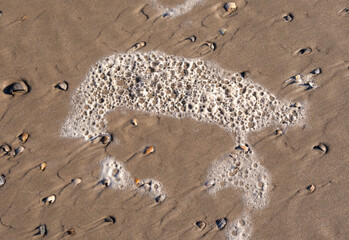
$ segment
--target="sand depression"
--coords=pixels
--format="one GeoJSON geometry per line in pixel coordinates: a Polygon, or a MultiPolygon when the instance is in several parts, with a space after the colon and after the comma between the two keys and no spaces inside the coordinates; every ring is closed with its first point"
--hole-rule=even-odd
{"type": "MultiPolygon", "coordinates": [[[[240,151],[236,154],[227,154],[214,160],[210,169],[208,169],[206,186],[209,194],[214,194],[225,187],[242,188],[244,192],[245,214],[225,228],[227,239],[248,239],[251,235],[251,224],[248,215],[255,209],[264,208],[269,202],[268,196],[270,177],[266,169],[258,162],[257,157],[247,143],[247,134],[274,125],[284,128],[293,124],[302,124],[305,120],[305,111],[303,107],[287,101],[278,100],[275,96],[260,85],[238,74],[227,71],[212,63],[199,59],[192,59],[176,56],[167,55],[160,52],[131,52],[129,53],[118,53],[102,59],[94,64],[87,75],[72,97],[70,113],[62,127],[61,133],[63,137],[83,138],[88,141],[108,134],[106,130],[106,114],[117,108],[125,108],[141,111],[152,114],[180,118],[189,118],[218,125],[233,136],[240,151]]],[[[112,158],[104,159],[101,177],[107,179],[115,189],[138,188],[132,181],[131,174],[127,172],[124,165],[112,158]]],[[[164,191],[155,192],[155,199],[166,196],[164,191]]],[[[158,181],[156,185],[167,189],[158,181]]],[[[148,179],[150,185],[156,180],[148,179]]]]}

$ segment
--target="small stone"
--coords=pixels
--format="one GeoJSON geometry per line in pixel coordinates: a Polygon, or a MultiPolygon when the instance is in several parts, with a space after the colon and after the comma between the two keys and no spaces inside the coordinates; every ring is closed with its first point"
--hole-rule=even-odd
{"type": "Polygon", "coordinates": [[[138,122],[136,118],[135,118],[131,120],[131,123],[135,126],[139,125],[138,124],[138,122]]]}
{"type": "Polygon", "coordinates": [[[216,224],[219,230],[225,229],[223,228],[225,227],[227,223],[227,219],[225,218],[220,219],[216,220],[216,224]]]}
{"type": "Polygon", "coordinates": [[[68,230],[67,229],[67,234],[71,236],[75,234],[75,230],[72,228],[68,230]]]}
{"type": "Polygon", "coordinates": [[[25,132],[23,133],[19,136],[19,139],[24,143],[28,140],[29,136],[30,135],[26,132],[25,132]]]}
{"type": "Polygon", "coordinates": [[[166,194],[162,194],[158,196],[155,198],[156,203],[163,203],[161,202],[165,201],[166,197],[166,194]]]}
{"type": "Polygon", "coordinates": [[[42,201],[46,204],[44,205],[49,205],[54,203],[56,198],[56,196],[55,195],[51,195],[47,197],[42,199],[42,201]]]}
{"type": "Polygon", "coordinates": [[[10,153],[11,149],[11,147],[9,145],[5,144],[1,146],[0,149],[0,156],[8,155],[10,153]]]}
{"type": "Polygon", "coordinates": [[[137,42],[139,43],[135,43],[131,48],[130,51],[132,52],[138,50],[143,47],[146,46],[146,42],[137,42]]]}
{"type": "Polygon", "coordinates": [[[281,129],[277,129],[274,134],[277,136],[279,136],[283,134],[283,131],[281,129]]]}
{"type": "Polygon", "coordinates": [[[322,73],[322,72],[321,68],[317,68],[313,70],[310,72],[310,73],[314,75],[317,75],[322,73]]]}
{"type": "Polygon", "coordinates": [[[227,30],[228,29],[223,28],[219,30],[219,33],[223,36],[227,30]]]}
{"type": "Polygon", "coordinates": [[[249,149],[248,145],[240,145],[235,148],[235,149],[239,150],[243,150],[244,152],[248,152],[249,150],[249,149]]]}
{"type": "Polygon", "coordinates": [[[102,182],[102,184],[106,186],[107,187],[109,187],[111,183],[109,179],[103,179],[102,182]]]}
{"type": "Polygon", "coordinates": [[[23,146],[19,146],[15,151],[15,156],[19,155],[24,151],[24,147],[23,146]]]}
{"type": "Polygon", "coordinates": [[[26,94],[29,90],[29,88],[27,84],[22,80],[15,82],[6,87],[4,90],[5,93],[10,94],[14,96],[17,96],[26,94]]]}
{"type": "Polygon", "coordinates": [[[191,42],[195,42],[196,40],[196,36],[191,36],[187,38],[186,39],[186,40],[190,40],[191,42]]]}
{"type": "Polygon", "coordinates": [[[63,91],[67,91],[68,87],[68,84],[65,80],[64,82],[62,82],[56,85],[55,88],[59,89],[63,91]]]}
{"type": "Polygon", "coordinates": [[[247,77],[249,77],[250,73],[249,71],[244,71],[239,74],[244,78],[247,77]]]}
{"type": "Polygon", "coordinates": [[[293,16],[290,12],[289,14],[288,14],[283,17],[285,20],[285,21],[290,22],[292,21],[294,17],[293,16]]]}
{"type": "Polygon", "coordinates": [[[105,222],[110,222],[114,224],[116,223],[116,218],[115,217],[110,215],[111,216],[109,216],[105,218],[104,219],[105,222]]]}
{"type": "Polygon", "coordinates": [[[3,173],[0,177],[0,188],[1,188],[5,185],[6,181],[5,175],[3,173]]]}
{"type": "Polygon", "coordinates": [[[23,16],[20,21],[22,22],[26,20],[27,18],[27,16],[23,16]]]}
{"type": "Polygon", "coordinates": [[[197,228],[201,231],[204,230],[207,225],[208,224],[204,221],[197,221],[195,224],[197,228]]]}
{"type": "Polygon", "coordinates": [[[236,11],[237,7],[237,5],[233,2],[229,2],[224,5],[224,10],[225,8],[226,12],[231,13],[235,11],[236,11]]]}
{"type": "Polygon", "coordinates": [[[313,50],[309,47],[301,49],[297,52],[301,55],[306,55],[311,53],[312,51],[313,50]]]}
{"type": "Polygon", "coordinates": [[[47,228],[45,224],[44,224],[42,225],[41,225],[36,228],[37,232],[38,233],[34,234],[34,236],[41,235],[39,236],[43,236],[47,235],[47,228]]]}
{"type": "Polygon", "coordinates": [[[100,138],[100,142],[105,145],[108,145],[112,140],[112,136],[110,134],[106,134],[100,138]]]}
{"type": "Polygon", "coordinates": [[[0,18],[2,15],[2,11],[0,9],[0,18]]]}
{"type": "Polygon", "coordinates": [[[144,152],[145,155],[148,155],[154,152],[155,150],[154,146],[150,146],[146,148],[144,152]]]}
{"type": "Polygon", "coordinates": [[[75,186],[79,185],[82,181],[82,179],[80,178],[74,178],[76,179],[72,179],[72,182],[74,185],[75,186]]]}
{"type": "Polygon", "coordinates": [[[310,191],[312,193],[315,191],[316,187],[314,184],[311,184],[307,186],[306,189],[310,191]]]}
{"type": "Polygon", "coordinates": [[[47,166],[46,162],[44,162],[40,164],[40,170],[43,171],[46,169],[46,164],[47,166]]]}
{"type": "Polygon", "coordinates": [[[204,44],[214,51],[216,50],[216,43],[212,42],[207,42],[204,44]]]}
{"type": "Polygon", "coordinates": [[[295,102],[295,103],[291,105],[291,107],[296,108],[301,108],[302,106],[303,105],[299,102],[295,102]]]}

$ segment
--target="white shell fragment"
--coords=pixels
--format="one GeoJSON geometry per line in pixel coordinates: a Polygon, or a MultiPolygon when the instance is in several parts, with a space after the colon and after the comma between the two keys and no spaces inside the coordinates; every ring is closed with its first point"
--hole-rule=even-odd
{"type": "Polygon", "coordinates": [[[225,229],[223,228],[225,227],[227,223],[227,219],[225,218],[220,219],[216,220],[216,224],[219,230],[225,229]]]}
{"type": "Polygon", "coordinates": [[[322,73],[322,72],[321,68],[317,68],[313,70],[310,72],[310,73],[314,75],[318,75],[322,73]]]}
{"type": "Polygon", "coordinates": [[[62,81],[64,82],[59,83],[54,87],[58,89],[59,89],[63,91],[67,91],[68,89],[68,83],[66,81],[62,81]]]}
{"type": "Polygon", "coordinates": [[[235,11],[236,11],[237,7],[236,3],[232,2],[229,2],[224,5],[224,10],[225,8],[226,12],[231,13],[235,11]]]}
{"type": "Polygon", "coordinates": [[[4,174],[3,173],[0,177],[0,188],[4,186],[6,182],[6,179],[4,174]]]}
{"type": "Polygon", "coordinates": [[[56,196],[55,195],[51,195],[41,200],[46,204],[44,205],[49,205],[54,203],[56,199],[56,196]]]}

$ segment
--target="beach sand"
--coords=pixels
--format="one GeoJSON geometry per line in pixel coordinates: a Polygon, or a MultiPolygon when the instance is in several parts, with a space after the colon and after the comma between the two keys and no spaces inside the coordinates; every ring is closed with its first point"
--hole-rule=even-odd
{"type": "MultiPolygon", "coordinates": [[[[47,230],[46,239],[70,238],[75,239],[225,239],[225,230],[218,230],[215,220],[226,217],[229,224],[243,214],[244,204],[242,197],[243,191],[229,188],[210,196],[204,186],[210,165],[224,154],[235,151],[234,137],[217,126],[185,118],[181,119],[153,115],[125,109],[117,109],[107,115],[108,121],[107,129],[115,138],[108,146],[78,138],[65,138],[60,136],[61,128],[68,115],[72,96],[94,63],[103,57],[119,52],[125,52],[137,42],[146,41],[146,46],[138,51],[160,51],[170,55],[197,58],[216,63],[224,69],[234,72],[248,71],[250,79],[260,84],[280,99],[303,102],[307,108],[305,125],[290,126],[282,136],[274,136],[275,126],[248,135],[249,142],[260,162],[270,173],[269,205],[251,214],[252,239],[348,239],[349,208],[347,203],[349,182],[348,158],[349,100],[347,96],[349,88],[349,51],[348,12],[340,11],[348,6],[348,1],[323,2],[319,1],[236,1],[237,10],[228,15],[223,7],[226,1],[207,1],[194,7],[187,14],[164,18],[152,1],[85,1],[81,3],[65,1],[58,3],[39,0],[30,2],[16,1],[3,1],[0,5],[1,14],[0,19],[0,144],[9,144],[13,150],[23,145],[24,151],[16,156],[5,155],[0,158],[0,172],[7,181],[0,189],[0,239],[36,239],[42,236],[34,236],[37,226],[45,224],[47,230]],[[150,197],[133,190],[117,190],[100,185],[101,162],[108,155],[122,162],[134,178],[153,178],[161,181],[168,197],[159,205],[150,197]],[[288,85],[283,82],[298,73],[305,75],[317,68],[321,68],[321,74],[312,77],[317,87],[309,90],[296,84],[288,85]],[[6,86],[23,78],[31,88],[27,94],[16,96],[5,94],[6,86]],[[53,194],[57,199],[52,205],[44,205],[42,199],[53,194]],[[55,85],[65,80],[69,85],[67,91],[58,90],[55,85]],[[155,146],[155,152],[145,157],[142,151],[149,145],[155,146]],[[201,232],[194,224],[200,220],[208,222],[206,228],[201,232]],[[312,148],[322,143],[329,147],[326,153],[312,148]],[[30,133],[27,142],[23,143],[17,137],[24,132],[30,133]],[[216,43],[215,52],[204,45],[207,41],[216,43]],[[299,49],[312,48],[311,54],[298,54],[299,49]],[[114,224],[103,219],[112,215],[117,219],[114,224]],[[287,22],[283,17],[291,12],[294,20],[287,22]],[[70,181],[81,177],[81,183],[75,187],[70,181]],[[306,187],[313,183],[317,188],[311,193],[306,187]],[[195,43],[184,39],[193,35],[197,36],[195,43]],[[45,171],[40,171],[39,164],[47,162],[45,171]],[[139,121],[137,126],[130,124],[133,117],[139,121]],[[68,236],[68,229],[75,229],[75,235],[68,236]],[[218,31],[223,28],[227,30],[223,36],[218,31]]],[[[185,1],[158,1],[164,5],[175,6],[185,1]]]]}

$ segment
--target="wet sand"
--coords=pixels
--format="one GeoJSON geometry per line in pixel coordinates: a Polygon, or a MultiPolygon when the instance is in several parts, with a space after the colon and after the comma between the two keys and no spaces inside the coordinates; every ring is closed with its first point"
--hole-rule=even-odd
{"type": "Polygon", "coordinates": [[[141,51],[159,50],[165,53],[192,58],[199,58],[218,63],[222,68],[235,72],[249,71],[251,78],[281,99],[307,103],[307,123],[302,127],[289,127],[284,135],[277,137],[273,135],[275,129],[271,127],[249,135],[249,141],[260,162],[271,174],[270,202],[266,208],[254,212],[252,216],[252,239],[347,239],[349,234],[346,227],[349,211],[346,201],[348,184],[347,138],[349,109],[347,96],[349,72],[348,45],[348,14],[340,11],[348,6],[348,1],[337,1],[332,4],[314,1],[291,3],[287,1],[272,2],[268,1],[249,2],[237,1],[238,9],[230,15],[226,15],[223,1],[208,1],[193,8],[189,13],[173,18],[162,18],[160,12],[145,1],[130,1],[70,3],[49,3],[42,1],[27,3],[12,1],[1,4],[0,31],[0,74],[1,102],[0,142],[15,148],[23,144],[25,150],[16,157],[2,156],[0,160],[0,174],[5,174],[6,182],[0,190],[0,234],[5,239],[25,239],[40,238],[33,229],[46,223],[48,239],[68,238],[66,231],[71,228],[76,229],[72,239],[224,239],[224,231],[219,231],[214,223],[216,219],[226,217],[230,223],[241,215],[243,208],[242,191],[227,189],[212,197],[203,186],[209,165],[223,154],[234,150],[235,144],[230,135],[217,126],[188,119],[181,120],[122,109],[118,109],[108,115],[108,131],[118,138],[106,147],[101,144],[60,137],[61,127],[68,114],[72,95],[84,78],[92,64],[104,56],[117,52],[126,52],[135,42],[146,41],[146,46],[141,51]],[[168,197],[165,203],[157,206],[153,200],[134,191],[118,191],[98,184],[102,159],[109,155],[125,163],[132,175],[139,178],[157,178],[165,185],[168,197]],[[319,66],[323,72],[313,78],[318,88],[308,90],[296,84],[286,86],[283,81],[299,73],[306,74],[319,66]],[[30,93],[15,97],[2,93],[16,79],[25,79],[30,87],[30,93]],[[204,220],[209,224],[204,231],[198,231],[194,224],[197,220],[204,220]],[[145,158],[141,153],[147,145],[154,145],[156,151],[145,158]],[[57,197],[53,205],[46,205],[40,200],[52,194],[57,197]],[[322,142],[329,147],[325,155],[312,147],[322,142]],[[69,85],[68,91],[61,91],[53,86],[65,80],[69,85]],[[31,135],[24,144],[16,137],[25,131],[31,135]],[[203,44],[208,41],[215,42],[217,47],[214,52],[203,44]],[[296,54],[299,50],[308,47],[312,49],[311,54],[296,54]],[[82,180],[81,184],[74,186],[69,182],[79,176],[82,180]],[[103,221],[109,215],[115,216],[116,224],[103,221]],[[286,22],[283,16],[290,13],[295,17],[291,22],[286,22]],[[312,183],[317,186],[312,194],[305,188],[312,183]],[[197,42],[182,41],[193,34],[197,42]],[[129,122],[132,118],[138,118],[137,128],[129,122]],[[39,166],[43,162],[47,163],[45,171],[40,171],[39,166]],[[218,31],[222,28],[227,30],[222,37],[218,31]]]}

